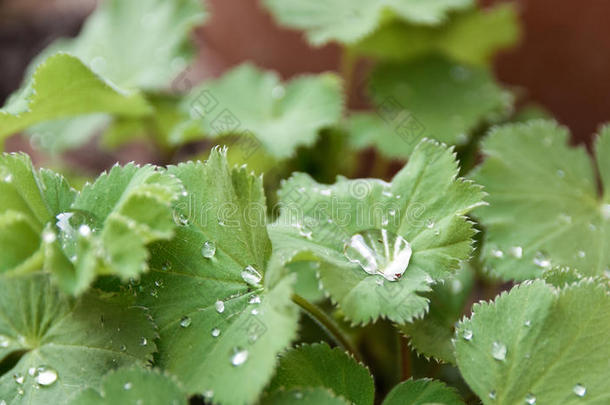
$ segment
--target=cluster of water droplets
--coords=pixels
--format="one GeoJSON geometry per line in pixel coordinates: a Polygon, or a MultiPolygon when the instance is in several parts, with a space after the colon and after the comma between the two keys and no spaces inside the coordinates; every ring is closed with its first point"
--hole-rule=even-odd
{"type": "Polygon", "coordinates": [[[403,238],[385,229],[372,229],[355,234],[344,244],[344,255],[351,263],[356,263],[367,273],[373,275],[380,275],[389,281],[396,281],[400,279],[408,267],[412,253],[411,245],[403,238]]]}

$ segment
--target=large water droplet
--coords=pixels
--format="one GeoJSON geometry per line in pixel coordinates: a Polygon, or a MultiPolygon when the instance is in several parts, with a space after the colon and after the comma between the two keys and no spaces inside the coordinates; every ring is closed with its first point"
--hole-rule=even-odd
{"type": "Polygon", "coordinates": [[[216,250],[216,246],[214,242],[212,241],[207,241],[205,242],[204,242],[202,247],[201,252],[204,258],[210,259],[215,256],[216,250]]]}
{"type": "Polygon", "coordinates": [[[249,284],[254,286],[258,286],[258,285],[262,279],[262,275],[251,265],[247,265],[241,273],[241,276],[244,281],[249,284]]]}
{"type": "Polygon", "coordinates": [[[233,355],[231,357],[231,364],[234,366],[239,366],[243,364],[247,361],[248,357],[249,354],[247,350],[239,348],[235,348],[234,351],[233,355]]]}
{"type": "Polygon", "coordinates": [[[215,303],[215,308],[218,313],[223,313],[225,309],[225,305],[223,301],[219,300],[218,299],[215,303]]]}
{"type": "Polygon", "coordinates": [[[536,398],[534,394],[530,393],[525,397],[525,401],[528,405],[532,405],[536,404],[536,398]]]}
{"type": "Polygon", "coordinates": [[[192,323],[191,318],[187,316],[183,316],[180,321],[180,326],[183,328],[188,328],[191,324],[192,323]]]}
{"type": "Polygon", "coordinates": [[[216,328],[212,329],[211,333],[212,337],[217,337],[219,336],[221,332],[219,328],[216,328]]]}
{"type": "Polygon", "coordinates": [[[41,386],[49,386],[53,384],[57,381],[58,377],[57,371],[47,366],[41,366],[36,369],[36,371],[34,376],[35,382],[41,386]]]}
{"type": "Polygon", "coordinates": [[[503,343],[499,342],[493,342],[492,347],[492,355],[496,360],[503,361],[506,359],[507,348],[506,347],[503,343]]]}
{"type": "Polygon", "coordinates": [[[349,241],[344,245],[344,255],[350,262],[359,264],[362,269],[367,273],[373,275],[381,275],[386,279],[390,281],[396,281],[403,275],[407,268],[412,254],[412,250],[410,244],[400,236],[392,233],[384,229],[380,230],[375,229],[366,231],[353,235],[349,241]]]}
{"type": "Polygon", "coordinates": [[[573,393],[579,397],[584,397],[586,393],[586,388],[584,385],[580,384],[576,384],[573,388],[573,393]]]}

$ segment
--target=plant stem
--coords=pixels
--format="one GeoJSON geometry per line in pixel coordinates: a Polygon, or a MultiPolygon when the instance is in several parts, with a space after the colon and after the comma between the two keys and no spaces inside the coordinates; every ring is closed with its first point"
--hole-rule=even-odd
{"type": "Polygon", "coordinates": [[[330,337],[335,341],[335,343],[345,350],[350,352],[358,361],[362,361],[361,356],[356,348],[340,329],[333,319],[321,309],[317,306],[311,303],[299,295],[293,293],[292,297],[292,301],[304,310],[305,313],[330,337]]]}
{"type": "Polygon", "coordinates": [[[344,83],[346,106],[350,106],[350,99],[352,87],[353,85],[354,71],[356,64],[357,59],[352,51],[348,47],[343,47],[341,55],[340,68],[340,73],[344,83]]]}
{"type": "Polygon", "coordinates": [[[399,333],[399,341],[401,364],[401,380],[404,381],[408,379],[412,376],[411,363],[411,351],[409,347],[407,342],[407,338],[402,336],[399,333]]]}

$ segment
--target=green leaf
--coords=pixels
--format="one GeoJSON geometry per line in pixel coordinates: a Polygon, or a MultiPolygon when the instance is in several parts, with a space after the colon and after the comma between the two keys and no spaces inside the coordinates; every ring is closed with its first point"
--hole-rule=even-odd
{"type": "MultiPolygon", "coordinates": [[[[255,138],[238,147],[245,149],[244,154],[253,153],[261,146],[273,156],[277,158],[291,157],[298,146],[310,146],[316,141],[319,130],[336,123],[341,117],[343,106],[343,98],[340,79],[335,74],[305,75],[294,79],[284,85],[275,73],[262,71],[250,64],[244,64],[228,72],[220,78],[203,84],[193,89],[183,105],[184,110],[194,116],[201,115],[201,127],[205,133],[211,136],[240,135],[245,138],[255,138]]],[[[189,140],[178,132],[172,140],[176,145],[189,140]]]]}
{"type": "Polygon", "coordinates": [[[351,44],[361,39],[379,27],[384,21],[397,19],[418,24],[433,25],[439,24],[444,21],[449,12],[467,8],[474,3],[470,0],[429,0],[425,1],[413,0],[316,0],[305,2],[298,0],[265,0],[265,4],[280,24],[292,28],[305,30],[308,41],[313,45],[319,46],[331,41],[335,41],[345,44],[351,44]]]}
{"type": "Polygon", "coordinates": [[[172,236],[175,225],[172,217],[171,204],[183,190],[178,180],[151,166],[138,167],[132,164],[123,167],[115,166],[111,171],[100,176],[94,184],[87,185],[79,195],[71,188],[63,177],[46,170],[36,171],[26,155],[3,155],[0,161],[0,172],[4,174],[5,181],[0,182],[0,191],[4,197],[0,201],[0,217],[4,226],[0,230],[0,238],[5,242],[0,249],[6,256],[0,262],[0,271],[14,273],[42,268],[53,275],[65,291],[78,294],[84,291],[98,275],[114,274],[124,279],[136,277],[147,268],[146,263],[148,256],[147,244],[157,240],[168,239],[172,236]]]}
{"type": "Polygon", "coordinates": [[[169,376],[155,370],[140,368],[123,368],[109,373],[103,378],[99,392],[91,388],[81,392],[68,403],[72,405],[98,405],[133,404],[162,405],[186,405],[188,401],[186,396],[177,383],[169,376]]]}
{"type": "Polygon", "coordinates": [[[87,20],[79,35],[73,39],[60,39],[45,49],[39,59],[59,51],[69,53],[79,58],[96,73],[117,85],[126,88],[135,88],[149,91],[164,89],[187,65],[195,53],[189,41],[189,35],[193,28],[206,20],[206,13],[200,0],[142,0],[135,2],[116,0],[104,0],[87,20]]]}
{"type": "Polygon", "coordinates": [[[453,60],[463,63],[485,66],[489,65],[494,54],[501,49],[509,47],[517,42],[520,34],[518,18],[515,5],[511,3],[504,3],[485,9],[474,8],[460,13],[454,14],[445,24],[437,26],[428,26],[397,21],[386,24],[376,31],[353,46],[354,51],[360,54],[386,60],[408,60],[431,53],[438,53],[446,56],[453,60]]]}
{"type": "Polygon", "coordinates": [[[276,373],[267,390],[272,391],[323,387],[328,389],[335,395],[346,399],[351,403],[362,405],[373,405],[375,389],[372,376],[365,367],[360,364],[340,347],[332,349],[325,343],[309,345],[304,345],[289,350],[281,355],[276,373]]]}
{"type": "Polygon", "coordinates": [[[402,405],[406,404],[413,405],[430,405],[434,404],[451,405],[464,405],[463,401],[454,389],[448,387],[442,382],[429,379],[422,379],[418,380],[408,380],[401,383],[394,388],[388,395],[382,405],[402,405]]]}
{"type": "MultiPolygon", "coordinates": [[[[520,280],[537,277],[546,269],[555,266],[570,266],[586,276],[601,275],[610,265],[610,200],[607,187],[603,187],[606,198],[598,195],[594,167],[584,147],[568,147],[569,134],[567,130],[550,121],[532,121],[528,123],[509,125],[494,129],[483,143],[483,151],[487,158],[473,177],[488,190],[490,206],[478,209],[475,213],[486,229],[483,254],[490,272],[507,280],[512,279],[520,280]]],[[[610,151],[609,135],[606,130],[596,143],[596,154],[602,179],[610,173],[610,169],[605,162],[610,151]]]]}
{"type": "Polygon", "coordinates": [[[488,70],[454,63],[439,57],[425,57],[403,64],[387,64],[379,66],[372,74],[369,90],[370,95],[377,109],[376,114],[356,115],[349,126],[355,135],[356,146],[362,147],[371,145],[376,146],[389,157],[406,159],[423,136],[451,144],[467,142],[469,134],[484,124],[495,122],[506,116],[512,105],[512,95],[497,85],[488,70]]]}
{"type": "Polygon", "coordinates": [[[286,391],[277,391],[262,400],[261,405],[293,405],[296,401],[300,405],[348,405],[351,403],[342,398],[334,396],[329,390],[317,387],[318,388],[304,389],[305,390],[297,389],[286,391]]]}
{"type": "Polygon", "coordinates": [[[464,264],[456,274],[443,280],[433,287],[432,291],[428,296],[431,305],[428,312],[423,319],[417,319],[412,322],[401,325],[399,329],[409,337],[410,345],[415,348],[417,352],[427,357],[433,357],[443,362],[455,364],[454,347],[452,341],[454,334],[454,326],[464,313],[474,282],[474,273],[470,265],[464,264]]]}
{"type": "Polygon", "coordinates": [[[304,261],[288,263],[286,267],[289,273],[293,273],[296,274],[296,279],[294,287],[294,292],[299,295],[311,303],[322,301],[325,297],[324,291],[321,289],[317,275],[321,266],[326,264],[316,261],[306,262],[304,261]]]}
{"type": "MultiPolygon", "coordinates": [[[[187,66],[195,54],[189,40],[189,35],[193,28],[205,21],[206,13],[201,0],[146,0],[138,1],[104,0],[87,20],[78,37],[71,39],[60,39],[49,46],[30,64],[28,78],[38,65],[44,66],[55,58],[58,52],[70,54],[77,58],[76,67],[64,63],[45,76],[34,74],[37,94],[49,87],[41,96],[46,103],[41,113],[26,120],[14,118],[14,124],[6,128],[7,135],[41,122],[30,134],[43,134],[45,138],[40,146],[55,152],[80,146],[94,134],[102,129],[112,118],[107,115],[78,118],[75,123],[68,119],[49,121],[64,117],[70,117],[91,113],[107,113],[114,116],[131,118],[151,115],[153,111],[140,94],[131,95],[122,89],[153,91],[165,90],[173,79],[187,66]],[[70,89],[74,95],[67,93],[65,89],[70,89]],[[73,100],[68,105],[65,100],[73,100]],[[56,97],[61,92],[62,98],[56,97]]],[[[6,132],[2,129],[0,137],[6,132]]]]}
{"type": "Polygon", "coordinates": [[[317,258],[329,264],[320,268],[320,279],[324,288],[340,306],[346,317],[355,323],[368,323],[382,316],[401,324],[425,313],[429,301],[420,294],[430,291],[430,285],[451,273],[472,252],[471,241],[474,232],[471,223],[462,216],[480,203],[483,196],[480,187],[462,179],[456,179],[458,169],[453,150],[426,139],[416,147],[409,162],[394,178],[391,184],[372,179],[348,180],[340,177],[335,184],[330,186],[319,184],[303,173],[294,175],[282,186],[279,194],[282,208],[278,221],[269,228],[274,247],[274,262],[284,263],[296,260],[313,260],[317,258]],[[383,253],[385,246],[393,252],[396,240],[401,254],[407,251],[405,243],[409,244],[412,252],[406,271],[398,281],[388,281],[397,277],[392,274],[368,274],[361,265],[351,261],[344,253],[359,233],[364,238],[373,237],[373,241],[367,240],[368,245],[375,245],[377,265],[369,269],[373,273],[388,271],[396,264],[398,272],[406,269],[404,257],[397,257],[395,261],[388,260],[394,253],[383,253]]]}
{"type": "Polygon", "coordinates": [[[178,218],[182,223],[172,241],[154,244],[150,273],[143,279],[139,302],[150,309],[159,328],[159,365],[177,376],[189,393],[204,393],[218,403],[251,403],[256,399],[270,378],[275,366],[277,353],[284,349],[296,335],[298,311],[291,301],[291,278],[286,278],[275,284],[270,283],[266,266],[271,248],[265,225],[266,211],[261,178],[247,173],[246,168],[230,170],[224,153],[214,149],[207,163],[191,162],[172,167],[167,170],[182,181],[188,193],[179,200],[175,207],[178,218]]]}
{"type": "Polygon", "coordinates": [[[559,290],[540,280],[517,286],[508,293],[503,293],[492,303],[482,303],[474,306],[472,316],[459,324],[456,340],[456,352],[457,362],[464,379],[485,404],[606,404],[610,398],[610,392],[608,388],[610,348],[607,343],[610,335],[610,299],[607,288],[588,279],[559,290]]]}
{"type": "Polygon", "coordinates": [[[0,398],[10,404],[65,404],[71,395],[84,388],[99,386],[102,377],[109,369],[137,364],[141,365],[150,360],[155,349],[154,339],[157,334],[142,308],[132,306],[132,301],[125,297],[91,291],[76,299],[62,293],[50,283],[48,276],[36,273],[27,276],[14,278],[0,277],[0,359],[3,365],[0,381],[0,398]]]}
{"type": "Polygon", "coordinates": [[[150,113],[150,107],[144,98],[137,93],[121,90],[94,73],[78,59],[70,55],[61,53],[50,57],[39,65],[29,81],[28,85],[10,98],[8,102],[0,112],[0,140],[35,124],[53,119],[97,112],[103,112],[121,115],[132,116],[144,115],[150,113]]]}

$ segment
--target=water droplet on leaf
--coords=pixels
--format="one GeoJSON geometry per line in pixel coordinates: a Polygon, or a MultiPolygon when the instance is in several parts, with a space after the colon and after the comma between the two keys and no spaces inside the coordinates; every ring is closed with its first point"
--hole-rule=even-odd
{"type": "Polygon", "coordinates": [[[212,241],[207,241],[205,242],[204,242],[202,247],[201,252],[204,258],[210,259],[213,258],[216,252],[216,246],[214,242],[212,241]]]}
{"type": "Polygon", "coordinates": [[[497,342],[493,342],[492,347],[492,355],[496,360],[503,361],[506,359],[507,348],[506,347],[503,343],[497,342]]]}
{"type": "Polygon", "coordinates": [[[251,265],[247,265],[241,273],[241,276],[244,281],[249,284],[254,286],[258,286],[258,285],[262,279],[262,275],[251,265]]]}
{"type": "Polygon", "coordinates": [[[235,348],[234,351],[233,355],[231,357],[231,364],[234,366],[239,366],[243,364],[247,361],[248,357],[249,354],[247,350],[238,348],[235,348]]]}
{"type": "Polygon", "coordinates": [[[579,397],[584,397],[586,393],[586,388],[584,385],[580,384],[576,384],[573,388],[573,392],[579,397]]]}
{"type": "Polygon", "coordinates": [[[525,399],[525,401],[528,405],[532,405],[536,404],[536,398],[532,393],[528,393],[525,399]]]}
{"type": "Polygon", "coordinates": [[[534,264],[541,268],[546,269],[550,268],[551,266],[551,261],[541,252],[537,252],[534,257],[533,260],[534,264]]]}
{"type": "Polygon", "coordinates": [[[472,330],[466,329],[465,329],[462,334],[462,338],[463,336],[464,340],[469,341],[472,339],[473,334],[472,330]]]}
{"type": "Polygon", "coordinates": [[[215,303],[215,308],[218,313],[223,313],[225,309],[225,306],[223,301],[219,300],[218,299],[215,303]]]}
{"type": "Polygon", "coordinates": [[[515,246],[510,248],[509,253],[514,257],[519,259],[522,258],[523,252],[523,250],[521,246],[515,246]]]}
{"type": "Polygon", "coordinates": [[[220,329],[216,328],[215,328],[213,329],[212,329],[211,333],[212,337],[217,337],[219,336],[221,332],[220,329]]]}
{"type": "Polygon", "coordinates": [[[191,318],[187,316],[183,316],[180,321],[180,326],[183,328],[188,328],[191,324],[191,318]]]}
{"type": "Polygon", "coordinates": [[[125,391],[126,390],[131,390],[132,386],[132,383],[130,382],[126,382],[128,383],[125,383],[123,387],[125,391]]]}
{"type": "Polygon", "coordinates": [[[407,268],[412,254],[412,250],[410,244],[400,236],[392,233],[384,229],[381,230],[373,229],[353,235],[349,241],[344,245],[344,255],[350,262],[359,264],[362,269],[367,273],[373,275],[380,275],[390,281],[396,281],[403,275],[407,268]]]}
{"type": "Polygon", "coordinates": [[[41,366],[36,369],[34,378],[37,384],[41,386],[49,386],[53,384],[57,381],[58,377],[57,371],[47,366],[41,366]]]}

